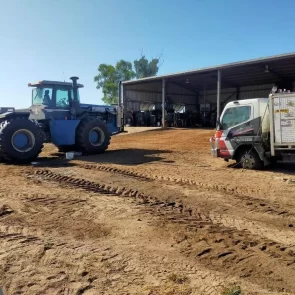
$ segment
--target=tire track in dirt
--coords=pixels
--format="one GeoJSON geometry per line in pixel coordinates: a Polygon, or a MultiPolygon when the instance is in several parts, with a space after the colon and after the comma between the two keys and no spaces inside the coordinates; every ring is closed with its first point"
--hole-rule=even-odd
{"type": "MultiPolygon", "coordinates": [[[[95,282],[98,277],[91,275],[97,271],[91,269],[100,269],[107,266],[107,272],[109,279],[99,277],[99,281],[104,283],[108,286],[107,290],[113,290],[103,294],[126,294],[130,284],[136,285],[144,287],[144,278],[146,274],[163,281],[167,280],[167,274],[166,270],[172,268],[180,272],[184,271],[190,273],[194,276],[201,276],[194,284],[195,289],[198,290],[198,294],[219,294],[218,290],[224,282],[224,278],[207,270],[200,270],[200,268],[195,266],[192,270],[189,265],[183,265],[183,260],[177,260],[170,262],[164,261],[158,269],[150,268],[151,262],[145,264],[137,262],[131,257],[116,254],[116,250],[110,248],[105,250],[94,247],[89,247],[89,241],[87,242],[88,248],[83,245],[72,244],[68,239],[61,239],[58,235],[54,235],[54,239],[44,239],[49,235],[47,231],[39,233],[35,228],[19,225],[9,225],[0,227],[0,231],[5,232],[3,235],[4,239],[10,238],[6,243],[2,245],[3,253],[9,255],[10,259],[5,268],[6,274],[1,280],[10,281],[9,276],[17,269],[19,278],[17,281],[18,287],[14,286],[9,283],[5,283],[5,289],[8,293],[13,292],[17,289],[21,293],[28,293],[43,292],[43,294],[56,294],[57,290],[64,294],[77,294],[86,290],[93,289],[95,294],[101,293],[101,288],[95,292],[95,282]],[[24,271],[16,260],[12,260],[13,252],[18,250],[26,256],[30,249],[35,248],[38,250],[32,263],[28,265],[33,265],[24,271]],[[86,270],[83,270],[80,256],[89,253],[100,253],[101,259],[96,263],[89,265],[86,261],[86,270]],[[68,283],[71,277],[79,277],[81,273],[81,283],[68,283]],[[44,265],[50,265],[50,271],[46,274],[40,268],[44,265]],[[24,285],[21,279],[23,272],[27,274],[25,278],[29,277],[24,285]],[[40,267],[38,271],[34,273],[34,266],[37,262],[40,267]],[[39,281],[44,275],[46,280],[41,287],[39,281]],[[36,241],[33,235],[38,236],[36,241]],[[21,243],[26,242],[25,246],[21,243]],[[132,277],[132,283],[129,281],[132,277]],[[63,288],[62,285],[68,286],[63,288]],[[64,259],[68,257],[71,259],[64,259]]],[[[29,202],[35,208],[36,204],[56,207],[62,205],[60,203],[76,205],[71,199],[65,200],[60,200],[49,195],[35,194],[31,197],[27,194],[16,194],[19,201],[29,202]]],[[[95,257],[91,256],[89,261],[96,261],[95,257]]],[[[17,259],[21,261],[23,258],[21,254],[17,259]]],[[[0,251],[1,260],[6,258],[4,257],[0,251]]],[[[154,263],[157,263],[157,257],[154,257],[154,263]]],[[[122,251],[121,245],[117,251],[122,251]]]]}
{"type": "MultiPolygon", "coordinates": [[[[59,206],[64,206],[68,205],[83,204],[87,200],[75,197],[70,199],[66,198],[62,195],[55,194],[53,197],[52,194],[36,193],[28,194],[30,193],[16,193],[10,192],[6,194],[0,192],[0,200],[5,198],[9,195],[10,200],[5,199],[5,203],[12,204],[16,211],[20,210],[24,213],[29,213],[31,214],[40,213],[35,207],[33,211],[26,212],[24,207],[28,207],[29,203],[34,203],[37,205],[42,205],[46,212],[51,207],[59,203],[59,206]],[[20,201],[17,203],[14,201],[16,200],[20,201]]],[[[0,216],[1,218],[2,207],[8,206],[10,209],[9,214],[13,213],[13,211],[8,205],[4,204],[0,209],[0,216]]]]}
{"type": "Polygon", "coordinates": [[[147,207],[146,211],[160,218],[163,228],[167,222],[178,226],[183,224],[192,235],[189,239],[194,240],[182,251],[190,256],[195,257],[209,268],[220,270],[220,266],[227,269],[227,271],[235,273],[236,271],[239,275],[250,277],[257,281],[257,272],[264,275],[267,273],[272,280],[269,282],[271,286],[278,289],[283,280],[286,288],[295,288],[295,284],[290,276],[294,271],[295,255],[294,250],[280,244],[261,237],[254,236],[250,233],[243,230],[238,230],[234,228],[226,227],[207,215],[191,210],[182,204],[177,204],[174,202],[161,202],[156,198],[149,195],[145,195],[136,190],[114,187],[85,180],[62,175],[48,170],[35,170],[35,174],[28,175],[29,178],[36,177],[40,177],[45,180],[54,181],[66,186],[83,189],[89,191],[101,194],[107,194],[134,198],[147,207]],[[274,269],[279,265],[280,272],[275,270],[269,273],[270,266],[274,269]],[[254,277],[252,274],[253,267],[257,268],[254,277]],[[237,268],[236,264],[243,264],[243,268],[237,268]],[[198,240],[195,240],[196,232],[198,237],[204,237],[198,240]]]}
{"type": "MultiPolygon", "coordinates": [[[[7,294],[57,294],[57,289],[61,290],[67,281],[68,294],[77,294],[85,288],[90,290],[92,281],[91,277],[86,277],[82,276],[78,282],[74,284],[69,283],[69,277],[79,277],[80,266],[78,257],[89,252],[89,248],[85,246],[83,242],[75,239],[74,243],[70,236],[65,237],[50,231],[46,225],[41,230],[42,222],[37,225],[23,222],[19,217],[20,211],[17,219],[10,218],[6,218],[7,215],[0,217],[0,237],[1,241],[0,260],[3,262],[1,266],[1,282],[5,282],[2,286],[7,294]],[[65,272],[61,269],[67,269],[67,275],[65,272]],[[50,268],[43,267],[50,264],[50,268]],[[10,277],[16,275],[13,280],[10,277]]],[[[76,207],[77,200],[66,199],[62,200],[46,195],[47,199],[41,194],[32,194],[34,195],[13,193],[18,196],[17,202],[31,202],[31,204],[36,210],[36,215],[44,212],[37,207],[35,202],[43,206],[61,207],[62,203],[65,209],[71,206],[76,207]]],[[[93,247],[91,251],[98,250],[97,247],[93,247]]],[[[58,224],[51,223],[56,227],[58,224]]],[[[22,214],[27,213],[22,211],[22,214]]],[[[62,219],[65,220],[65,215],[62,219]]]]}
{"type": "MultiPolygon", "coordinates": [[[[295,248],[286,246],[269,240],[256,237],[243,231],[233,230],[229,228],[214,224],[213,225],[206,221],[197,221],[183,217],[175,218],[175,214],[172,214],[171,210],[167,209],[167,211],[159,213],[152,212],[150,213],[163,216],[154,226],[162,226],[168,232],[175,232],[175,242],[174,247],[179,247],[181,253],[198,263],[201,263],[210,269],[233,274],[242,278],[246,278],[252,282],[260,285],[266,288],[274,288],[278,291],[292,292],[295,288],[292,282],[292,278],[295,272],[295,248]],[[269,278],[268,282],[261,282],[261,278],[269,278]]],[[[151,211],[149,208],[144,211],[151,211]]]]}
{"type": "MultiPolygon", "coordinates": [[[[186,185],[196,187],[207,191],[211,191],[224,193],[228,193],[226,197],[231,197],[240,202],[243,202],[244,206],[251,212],[256,212],[269,214],[274,215],[274,214],[280,217],[294,217],[294,214],[287,209],[282,207],[280,203],[264,199],[264,200],[250,196],[246,195],[245,194],[244,190],[234,187],[215,184],[209,184],[192,180],[181,178],[175,178],[171,177],[140,173],[131,170],[112,167],[112,166],[96,164],[80,164],[79,167],[85,169],[90,170],[94,170],[108,172],[118,174],[128,177],[133,177],[139,180],[146,181],[159,181],[167,183],[172,183],[178,185],[186,185]]],[[[251,190],[251,193],[259,193],[259,190],[251,190]]]]}
{"type": "MultiPolygon", "coordinates": [[[[57,294],[56,290],[61,289],[65,283],[69,281],[69,278],[77,276],[78,269],[77,265],[80,265],[73,258],[77,257],[79,253],[83,253],[82,249],[83,245],[77,249],[72,249],[71,245],[66,243],[59,243],[57,238],[51,244],[46,238],[42,239],[37,235],[33,236],[32,230],[29,231],[25,228],[10,226],[5,228],[1,225],[0,232],[1,243],[0,258],[4,263],[1,268],[2,276],[0,281],[5,282],[2,286],[7,294],[57,294]],[[62,270],[64,266],[72,271],[66,273],[62,270]],[[46,265],[50,265],[50,268],[45,268],[46,265]],[[66,261],[64,257],[70,257],[66,261]],[[10,276],[16,276],[13,280],[10,276]],[[62,257],[60,260],[58,257],[62,257]]],[[[69,288],[70,294],[76,294],[77,289],[85,287],[90,287],[92,283],[82,276],[78,283],[69,288]]],[[[85,248],[84,252],[88,252],[90,250],[85,248]]]]}
{"type": "MultiPolygon", "coordinates": [[[[185,195],[190,196],[195,200],[190,202],[184,201],[188,206],[192,206],[193,210],[197,210],[197,213],[204,212],[210,212],[210,219],[215,223],[220,223],[227,227],[237,228],[239,230],[245,230],[250,232],[254,235],[265,237],[270,240],[289,246],[295,245],[295,235],[292,229],[295,219],[290,216],[282,216],[281,211],[277,215],[269,213],[275,211],[268,209],[271,207],[263,200],[257,199],[258,210],[249,210],[249,205],[254,203],[252,198],[252,202],[241,202],[241,198],[245,200],[245,196],[235,196],[234,198],[235,202],[224,203],[219,201],[225,196],[226,200],[231,199],[232,195],[228,193],[211,194],[207,196],[199,194],[207,189],[199,189],[195,192],[199,195],[196,199],[194,193],[195,189],[186,190],[185,195]],[[250,218],[248,217],[248,213],[256,212],[254,213],[267,211],[267,213],[261,221],[261,214],[252,214],[250,218]],[[229,204],[229,206],[224,206],[225,204],[229,204]]],[[[102,171],[99,167],[99,171],[103,173],[109,173],[121,175],[128,178],[130,174],[135,172],[127,170],[127,174],[125,170],[121,169],[125,173],[117,173],[118,169],[104,165],[102,165],[102,171]]],[[[131,188],[133,184],[137,187],[142,187],[139,183],[149,177],[142,174],[137,174],[136,182],[128,184],[131,188]]],[[[96,177],[85,174],[90,178],[95,181],[96,177]]],[[[181,197],[176,199],[181,201],[185,199],[181,197]]],[[[180,184],[180,188],[183,190],[184,185],[180,184]]],[[[75,174],[79,175],[79,172],[71,171],[75,174]]],[[[170,185],[172,182],[168,180],[167,184],[170,185]]],[[[98,177],[101,182],[101,176],[98,177]]],[[[108,178],[102,177],[103,180],[108,178]]],[[[92,164],[89,168],[93,168],[92,164]]],[[[95,169],[98,166],[94,165],[95,169]]],[[[170,188],[175,189],[175,186],[170,188]]],[[[192,185],[194,189],[196,186],[192,185]]]]}
{"type": "MultiPolygon", "coordinates": [[[[272,229],[264,226],[256,222],[252,222],[242,218],[238,219],[232,216],[222,215],[215,213],[210,212],[210,220],[214,223],[223,225],[227,227],[235,227],[239,230],[248,230],[253,234],[259,236],[263,236],[269,239],[285,245],[290,246],[295,244],[295,233],[291,230],[282,230],[274,228],[272,229]]],[[[47,195],[35,193],[28,197],[29,194],[19,194],[15,193],[17,194],[13,194],[13,198],[25,198],[25,202],[33,202],[37,205],[34,206],[34,212],[29,211],[30,214],[39,214],[38,207],[43,206],[41,211],[46,212],[50,211],[52,206],[58,202],[60,207],[65,204],[70,205],[86,203],[85,199],[83,200],[75,198],[65,199],[60,196],[52,197],[52,195],[47,195]]],[[[79,211],[78,207],[75,211],[79,211]]]]}
{"type": "Polygon", "coordinates": [[[246,230],[250,232],[254,235],[263,236],[271,240],[286,246],[289,247],[295,246],[295,234],[293,230],[283,230],[275,228],[267,227],[267,228],[258,222],[254,222],[243,218],[238,219],[231,216],[222,215],[210,214],[210,218],[214,223],[223,225],[226,227],[233,227],[239,230],[246,230]]]}
{"type": "Polygon", "coordinates": [[[75,178],[67,176],[47,170],[40,170],[36,170],[34,174],[27,173],[27,178],[33,178],[40,177],[44,179],[50,180],[70,186],[82,189],[96,193],[104,195],[111,195],[127,197],[131,197],[139,200],[145,204],[151,203],[153,205],[171,206],[175,209],[182,211],[183,209],[183,203],[176,204],[175,202],[166,202],[160,201],[156,198],[149,195],[144,194],[135,189],[121,188],[108,185],[101,184],[83,179],[79,178],[75,178]]]}

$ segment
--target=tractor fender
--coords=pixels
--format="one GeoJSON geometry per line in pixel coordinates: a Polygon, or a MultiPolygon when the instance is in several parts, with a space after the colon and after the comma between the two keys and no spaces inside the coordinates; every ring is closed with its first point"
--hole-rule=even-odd
{"type": "Polygon", "coordinates": [[[6,120],[9,119],[19,118],[21,118],[19,117],[28,119],[30,115],[30,112],[5,112],[7,113],[0,114],[0,121],[6,120]]]}

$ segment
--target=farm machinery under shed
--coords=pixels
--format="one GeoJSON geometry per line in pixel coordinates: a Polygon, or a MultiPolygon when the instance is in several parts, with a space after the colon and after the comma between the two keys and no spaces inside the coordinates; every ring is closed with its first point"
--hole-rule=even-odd
{"type": "MultiPolygon", "coordinates": [[[[190,110],[192,109],[186,108],[186,104],[180,103],[175,103],[171,98],[167,97],[165,104],[165,127],[186,127],[190,128],[203,126],[206,127],[213,126],[216,122],[215,118],[211,116],[213,112],[211,109],[190,110]]],[[[162,122],[162,107],[161,103],[145,101],[138,104],[135,112],[133,109],[128,109],[126,113],[126,124],[133,126],[144,126],[148,127],[157,126],[161,126],[162,122]]],[[[129,103],[132,105],[132,102],[129,103]]]]}

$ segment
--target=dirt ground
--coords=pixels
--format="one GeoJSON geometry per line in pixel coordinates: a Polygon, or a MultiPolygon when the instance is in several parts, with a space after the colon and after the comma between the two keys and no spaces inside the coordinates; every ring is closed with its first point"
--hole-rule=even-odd
{"type": "Polygon", "coordinates": [[[49,294],[158,295],[222,294],[223,288],[233,285],[240,286],[244,294],[295,294],[295,168],[278,166],[262,171],[250,171],[232,168],[224,160],[211,158],[208,138],[214,134],[214,130],[157,129],[148,131],[114,136],[108,151],[101,155],[76,158],[68,163],[51,144],[46,146],[37,167],[0,165],[0,233],[1,237],[0,258],[0,286],[5,294],[49,294]]]}

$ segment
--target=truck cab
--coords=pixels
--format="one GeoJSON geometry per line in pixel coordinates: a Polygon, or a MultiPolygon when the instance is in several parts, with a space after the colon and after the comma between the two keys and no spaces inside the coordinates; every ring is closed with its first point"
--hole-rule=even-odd
{"type": "Polygon", "coordinates": [[[268,160],[265,158],[264,154],[267,149],[264,139],[268,137],[269,133],[269,121],[268,98],[254,98],[252,99],[248,99],[229,102],[224,109],[217,123],[217,129],[214,137],[210,139],[212,154],[216,157],[220,157],[227,161],[230,159],[236,160],[239,167],[242,163],[243,167],[252,169],[255,168],[260,168],[263,164],[268,164],[268,160]]]}
{"type": "Polygon", "coordinates": [[[211,151],[214,156],[222,158],[227,161],[230,159],[236,160],[236,165],[248,169],[259,169],[273,162],[279,162],[293,164],[295,163],[295,93],[279,90],[279,92],[271,92],[268,98],[257,98],[235,101],[228,103],[224,109],[217,123],[217,129],[215,135],[210,139],[211,145],[211,151]]]}

